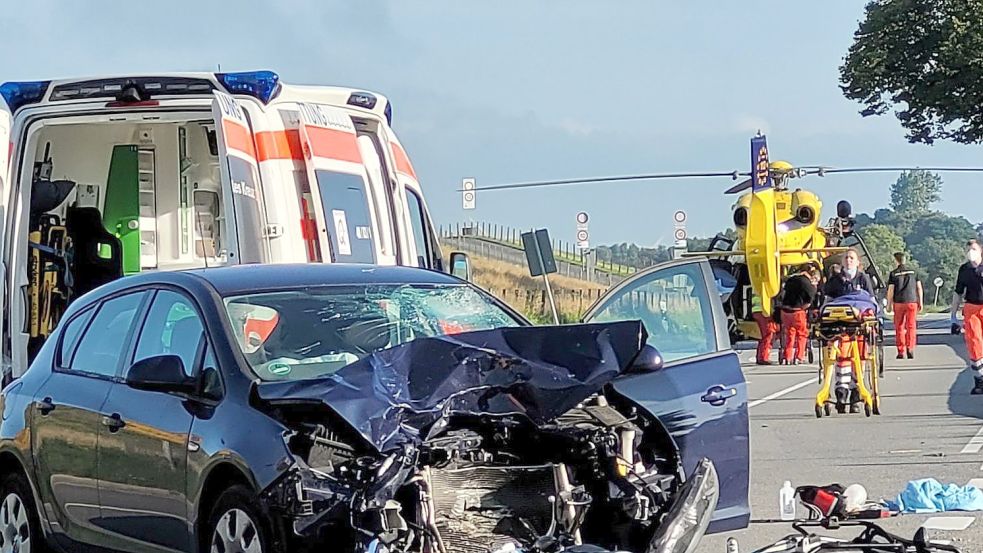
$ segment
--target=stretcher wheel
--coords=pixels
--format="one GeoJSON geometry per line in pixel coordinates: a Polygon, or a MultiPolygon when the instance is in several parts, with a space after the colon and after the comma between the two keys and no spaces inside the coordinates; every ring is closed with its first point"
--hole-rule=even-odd
{"type": "Polygon", "coordinates": [[[831,407],[828,403],[824,405],[823,410],[826,416],[830,416],[832,413],[832,409],[831,407]]]}
{"type": "Polygon", "coordinates": [[[864,406],[865,417],[870,417],[872,414],[872,408],[870,404],[865,403],[864,406]]]}
{"type": "MultiPolygon", "coordinates": [[[[815,409],[815,414],[817,418],[823,418],[824,412],[824,408],[816,404],[815,409]]],[[[827,417],[829,415],[828,410],[826,413],[827,417]]],[[[828,406],[825,408],[828,409],[828,406]]]]}
{"type": "Polygon", "coordinates": [[[878,396],[875,396],[872,411],[874,415],[881,415],[880,404],[880,400],[878,396]]]}

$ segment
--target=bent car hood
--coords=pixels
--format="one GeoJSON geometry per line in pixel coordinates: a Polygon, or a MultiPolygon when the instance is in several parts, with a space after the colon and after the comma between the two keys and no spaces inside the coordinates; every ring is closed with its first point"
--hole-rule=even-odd
{"type": "Polygon", "coordinates": [[[439,429],[450,414],[524,415],[537,424],[544,424],[575,407],[629,367],[644,345],[648,334],[639,320],[610,323],[539,327],[514,327],[419,339],[372,354],[325,377],[306,380],[257,383],[256,398],[272,406],[318,403],[328,406],[380,452],[426,439],[426,433],[439,429]]]}

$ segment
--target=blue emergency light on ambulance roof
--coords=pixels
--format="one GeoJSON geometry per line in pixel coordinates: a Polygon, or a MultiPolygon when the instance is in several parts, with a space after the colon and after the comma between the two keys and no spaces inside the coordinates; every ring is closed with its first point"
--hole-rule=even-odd
{"type": "Polygon", "coordinates": [[[346,104],[367,109],[373,109],[377,102],[376,96],[367,92],[352,92],[346,104]]]}
{"type": "Polygon", "coordinates": [[[265,104],[277,96],[280,90],[279,76],[271,71],[256,71],[252,72],[217,73],[216,77],[230,94],[241,94],[255,97],[265,104]]]}
{"type": "Polygon", "coordinates": [[[385,106],[384,112],[387,122],[391,127],[392,123],[392,107],[391,102],[387,101],[386,108],[385,106]]]}
{"type": "Polygon", "coordinates": [[[51,81],[35,81],[33,82],[7,82],[0,85],[0,93],[12,113],[25,105],[40,102],[44,98],[51,81]]]}

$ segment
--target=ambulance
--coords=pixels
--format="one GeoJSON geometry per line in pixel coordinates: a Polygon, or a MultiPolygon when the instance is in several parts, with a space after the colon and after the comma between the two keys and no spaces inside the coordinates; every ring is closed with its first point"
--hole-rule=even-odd
{"type": "Polygon", "coordinates": [[[385,96],[359,89],[284,84],[273,71],[230,73],[186,73],[6,83],[0,86],[0,143],[10,142],[0,157],[0,278],[2,365],[5,381],[21,375],[71,302],[94,287],[136,272],[253,263],[327,262],[420,266],[442,270],[442,258],[422,191],[409,158],[392,129],[392,106],[385,96]]]}

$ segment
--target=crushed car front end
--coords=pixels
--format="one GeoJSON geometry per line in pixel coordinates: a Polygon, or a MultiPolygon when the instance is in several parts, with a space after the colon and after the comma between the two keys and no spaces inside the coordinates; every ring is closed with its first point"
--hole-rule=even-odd
{"type": "Polygon", "coordinates": [[[645,330],[638,321],[561,327],[507,328],[422,339],[373,353],[323,379],[258,383],[252,401],[292,430],[284,437],[295,462],[260,495],[271,512],[287,524],[299,548],[329,547],[362,552],[455,553],[628,551],[638,553],[691,553],[705,531],[716,506],[719,488],[713,464],[705,459],[684,483],[677,453],[658,422],[611,390],[610,381],[631,368],[645,344],[645,330]]]}

